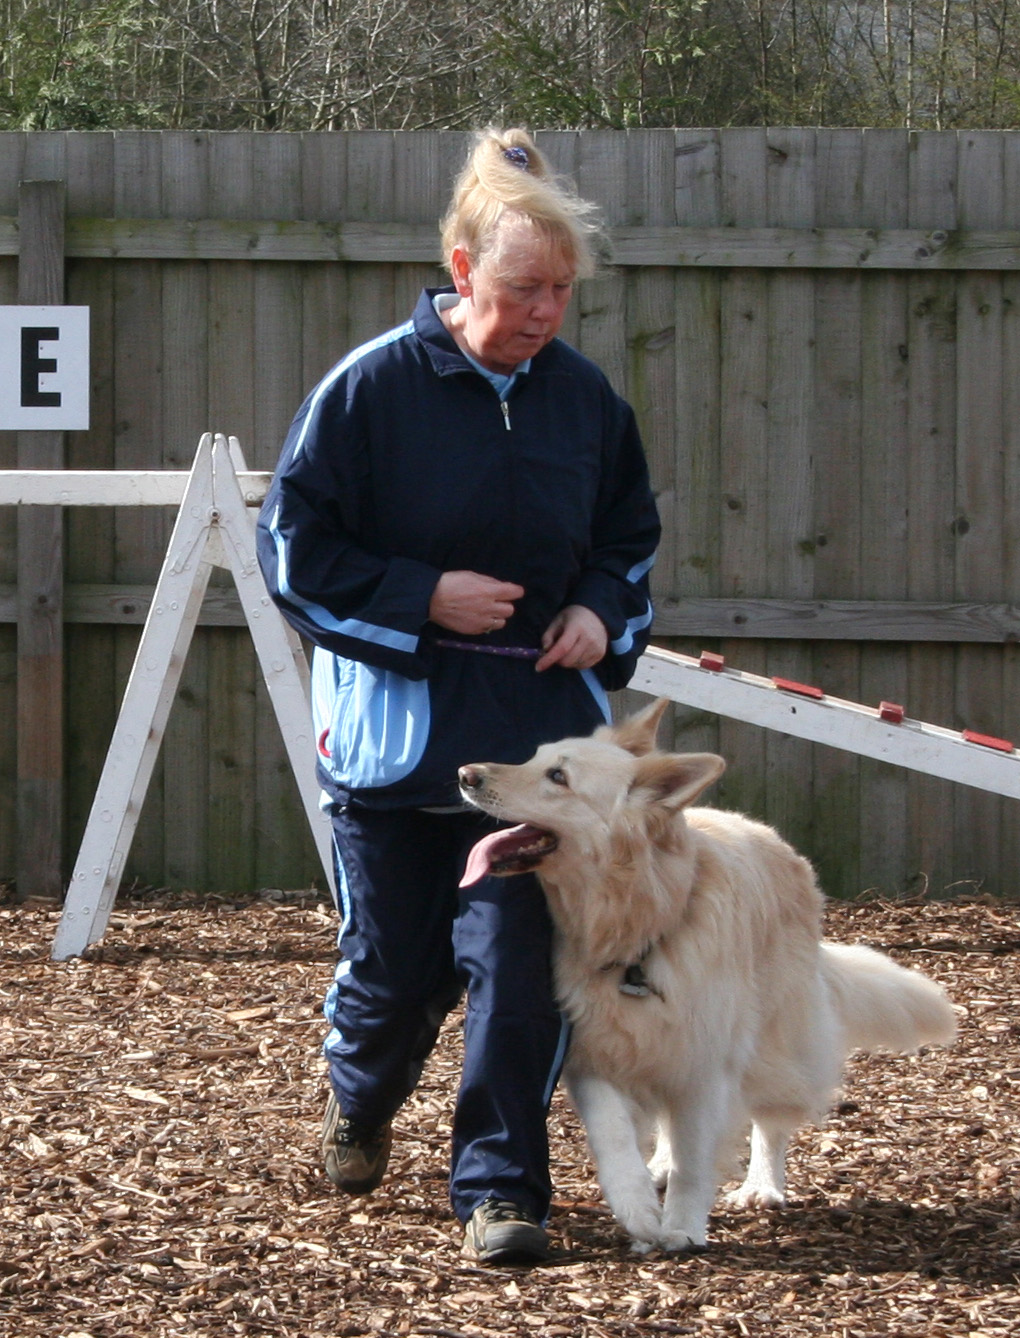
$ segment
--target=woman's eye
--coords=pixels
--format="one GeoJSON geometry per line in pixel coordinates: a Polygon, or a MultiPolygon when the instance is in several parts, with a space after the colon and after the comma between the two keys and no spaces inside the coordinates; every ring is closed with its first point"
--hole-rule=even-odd
{"type": "Polygon", "coordinates": [[[547,778],[556,785],[567,786],[568,782],[565,773],[561,768],[556,767],[548,770],[546,774],[547,778]]]}

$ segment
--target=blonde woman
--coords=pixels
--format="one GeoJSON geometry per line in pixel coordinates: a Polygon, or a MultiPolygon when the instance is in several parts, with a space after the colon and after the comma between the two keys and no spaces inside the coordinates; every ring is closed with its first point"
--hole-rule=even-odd
{"type": "Polygon", "coordinates": [[[450,1185],[453,1208],[466,1227],[465,1252],[484,1262],[539,1261],[549,1255],[546,1221],[551,1194],[545,1118],[568,1040],[550,977],[551,928],[541,891],[531,873],[458,889],[468,850],[493,823],[458,800],[457,768],[473,760],[524,761],[541,742],[589,731],[608,717],[606,691],[624,687],[647,640],[651,617],[647,580],[660,530],[633,414],[594,365],[557,338],[576,280],[594,272],[597,231],[592,208],[556,177],[526,132],[480,134],[455,189],[441,232],[452,287],[424,291],[409,321],[349,354],[312,391],[294,420],[259,521],[260,560],[274,598],[294,626],[314,643],[313,690],[320,776],[332,813],[341,903],[340,962],[325,1004],[331,1087],[322,1131],[326,1174],[348,1194],[371,1193],[384,1176],[392,1140],[391,1120],[416,1084],[444,1017],[466,989],[465,1056],[454,1121],[450,1185]]]}

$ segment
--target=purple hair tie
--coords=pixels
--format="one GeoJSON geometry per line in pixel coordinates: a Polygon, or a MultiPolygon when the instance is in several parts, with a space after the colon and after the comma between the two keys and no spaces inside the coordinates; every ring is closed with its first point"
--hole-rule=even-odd
{"type": "Polygon", "coordinates": [[[512,146],[502,150],[503,155],[507,160],[523,170],[528,170],[530,166],[529,158],[526,150],[518,146],[512,146]]]}

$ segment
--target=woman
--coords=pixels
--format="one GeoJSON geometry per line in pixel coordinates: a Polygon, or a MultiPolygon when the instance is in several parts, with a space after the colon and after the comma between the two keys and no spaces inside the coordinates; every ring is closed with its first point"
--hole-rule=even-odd
{"type": "Polygon", "coordinates": [[[592,208],[557,181],[524,131],[482,134],[455,188],[442,236],[453,288],[423,292],[411,320],[350,354],[313,391],[295,418],[259,522],[260,559],[272,594],[293,625],[314,643],[313,696],[321,775],[332,813],[341,901],[340,962],[326,1002],[331,1089],[323,1129],[325,1170],[347,1193],[371,1193],[385,1173],[393,1115],[414,1088],[443,1018],[466,987],[465,1058],[454,1123],[450,1199],[466,1230],[465,1251],[485,1262],[544,1259],[550,1195],[546,1117],[567,1040],[549,976],[551,931],[542,893],[530,874],[457,891],[468,850],[493,824],[458,800],[457,768],[472,760],[524,761],[540,742],[588,731],[608,717],[606,692],[628,682],[652,621],[646,580],[660,531],[633,414],[594,365],[557,339],[575,279],[594,271],[592,208]]]}

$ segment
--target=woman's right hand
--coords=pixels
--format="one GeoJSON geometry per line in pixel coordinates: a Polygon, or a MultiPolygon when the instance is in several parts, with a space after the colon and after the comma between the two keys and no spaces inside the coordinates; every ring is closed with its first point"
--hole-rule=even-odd
{"type": "Polygon", "coordinates": [[[481,635],[501,629],[514,612],[514,602],[525,594],[523,587],[470,571],[449,571],[441,576],[433,592],[429,607],[429,619],[440,626],[463,635],[481,635]]]}

